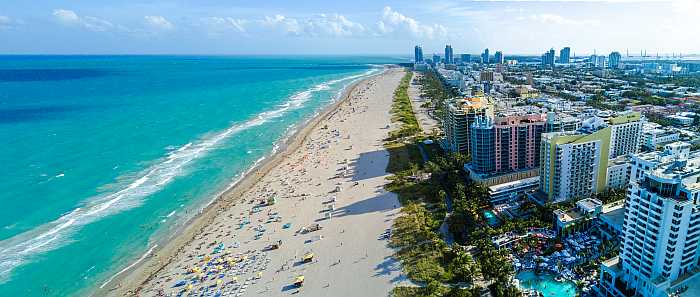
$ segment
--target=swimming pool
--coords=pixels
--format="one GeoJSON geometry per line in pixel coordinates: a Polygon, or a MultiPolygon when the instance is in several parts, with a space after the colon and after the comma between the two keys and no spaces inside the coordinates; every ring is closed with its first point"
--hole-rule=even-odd
{"type": "Polygon", "coordinates": [[[488,224],[491,226],[498,226],[501,222],[501,221],[495,214],[492,210],[487,210],[483,213],[487,223],[488,224]]]}
{"type": "Polygon", "coordinates": [[[527,289],[534,289],[544,294],[544,297],[575,297],[577,289],[575,284],[570,281],[557,282],[554,278],[554,276],[549,274],[540,274],[538,275],[531,271],[525,271],[517,274],[516,277],[520,282],[520,287],[527,289]]]}

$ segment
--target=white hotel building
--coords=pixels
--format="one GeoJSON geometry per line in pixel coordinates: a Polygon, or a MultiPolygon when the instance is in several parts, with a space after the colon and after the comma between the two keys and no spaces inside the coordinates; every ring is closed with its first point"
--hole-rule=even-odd
{"type": "Polygon", "coordinates": [[[687,289],[689,293],[681,296],[695,296],[700,290],[700,272],[698,243],[700,239],[700,151],[691,152],[689,143],[673,143],[666,146],[666,151],[637,155],[633,157],[630,185],[627,194],[620,255],[601,264],[600,282],[596,289],[600,296],[624,296],[665,297],[681,288],[687,289]]]}

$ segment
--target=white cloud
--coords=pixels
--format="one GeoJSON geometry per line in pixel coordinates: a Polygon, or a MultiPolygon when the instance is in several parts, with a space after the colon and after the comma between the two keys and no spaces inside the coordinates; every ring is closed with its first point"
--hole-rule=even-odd
{"type": "Polygon", "coordinates": [[[429,25],[425,25],[412,18],[393,10],[391,7],[387,6],[383,10],[382,18],[377,24],[378,33],[382,35],[408,35],[412,37],[431,39],[437,37],[443,37],[447,35],[447,28],[439,24],[429,25]]]}
{"type": "Polygon", "coordinates": [[[147,25],[153,28],[160,30],[169,30],[174,28],[174,25],[164,17],[162,16],[145,16],[144,19],[147,25]]]}
{"type": "Polygon", "coordinates": [[[344,37],[363,35],[366,30],[364,26],[358,23],[348,20],[345,16],[337,14],[325,15],[327,14],[321,14],[316,17],[305,20],[302,24],[302,28],[305,33],[314,36],[321,36],[344,37]]]}
{"type": "Polygon", "coordinates": [[[600,20],[588,19],[581,20],[571,19],[555,14],[549,14],[545,13],[543,14],[533,14],[526,17],[518,17],[517,20],[521,21],[525,20],[543,23],[544,24],[569,25],[585,25],[596,26],[600,25],[600,20]]]}
{"type": "Polygon", "coordinates": [[[105,20],[90,16],[86,16],[81,18],[82,24],[84,26],[88,29],[94,31],[106,31],[115,27],[111,22],[105,20]]]}
{"type": "Polygon", "coordinates": [[[293,18],[288,18],[282,15],[277,14],[273,17],[267,16],[260,22],[265,26],[274,29],[280,29],[284,31],[284,33],[292,35],[301,35],[302,31],[298,21],[293,18]]]}
{"type": "Polygon", "coordinates": [[[96,17],[90,16],[80,16],[72,10],[61,9],[57,9],[53,11],[53,16],[61,23],[65,25],[74,25],[81,26],[89,30],[97,32],[101,32],[116,28],[116,26],[110,22],[96,17]]]}
{"type": "Polygon", "coordinates": [[[76,13],[74,11],[70,10],[61,9],[57,9],[53,11],[53,16],[55,17],[61,22],[68,24],[75,23],[79,23],[80,19],[76,13]]]}
{"type": "Polygon", "coordinates": [[[237,19],[229,17],[207,17],[200,19],[201,23],[208,27],[209,31],[215,34],[219,34],[226,31],[232,31],[242,33],[246,32],[245,26],[249,21],[242,19],[237,19]]]}
{"type": "Polygon", "coordinates": [[[302,19],[287,17],[283,15],[267,16],[259,22],[265,27],[281,31],[286,34],[297,36],[322,37],[352,37],[363,36],[367,31],[366,27],[359,23],[353,22],[343,15],[337,14],[319,14],[314,16],[302,19]]]}
{"type": "Polygon", "coordinates": [[[7,28],[11,26],[13,22],[10,18],[6,16],[0,15],[0,29],[7,28]]]}

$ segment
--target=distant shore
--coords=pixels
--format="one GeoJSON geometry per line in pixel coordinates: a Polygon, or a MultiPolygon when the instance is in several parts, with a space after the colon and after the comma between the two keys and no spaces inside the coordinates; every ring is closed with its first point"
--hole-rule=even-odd
{"type": "Polygon", "coordinates": [[[140,291],[143,285],[150,280],[167,265],[172,262],[178,254],[183,252],[186,245],[194,240],[195,236],[203,232],[221,212],[240,200],[242,195],[258,183],[260,179],[281,163],[291,154],[298,150],[312,131],[325,119],[335,112],[337,108],[348,100],[351,94],[359,84],[374,77],[383,75],[388,70],[384,69],[381,73],[368,76],[347,86],[338,99],[324,109],[311,119],[299,125],[301,127],[294,134],[281,141],[279,149],[254,167],[244,176],[216,198],[198,214],[192,218],[169,240],[160,246],[155,248],[139,262],[114,278],[101,288],[96,289],[92,295],[125,296],[134,295],[140,291]]]}

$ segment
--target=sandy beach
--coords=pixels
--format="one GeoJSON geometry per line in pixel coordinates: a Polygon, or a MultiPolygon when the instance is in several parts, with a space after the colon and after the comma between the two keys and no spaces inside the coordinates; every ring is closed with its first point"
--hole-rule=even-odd
{"type": "Polygon", "coordinates": [[[218,296],[283,296],[293,294],[308,296],[386,296],[396,283],[404,280],[398,263],[391,257],[392,251],[387,245],[392,219],[398,212],[399,203],[395,195],[383,189],[388,174],[385,170],[389,156],[382,143],[391,128],[389,112],[394,91],[404,73],[402,69],[389,69],[384,73],[357,83],[345,94],[345,98],[298,133],[298,144],[293,144],[274,161],[250,174],[254,177],[243,181],[224,195],[174,240],[146,260],[132,272],[104,287],[106,295],[173,296],[218,296]],[[305,277],[303,287],[292,286],[299,276],[305,277]],[[317,224],[321,230],[311,231],[309,227],[317,224]],[[280,242],[279,247],[272,249],[272,244],[280,242]]]}
{"type": "Polygon", "coordinates": [[[422,91],[418,82],[423,75],[419,72],[414,71],[414,74],[409,85],[408,92],[409,97],[411,100],[412,107],[420,126],[424,133],[429,134],[435,130],[439,130],[439,123],[434,118],[430,116],[430,110],[422,105],[429,101],[421,96],[422,91]]]}

